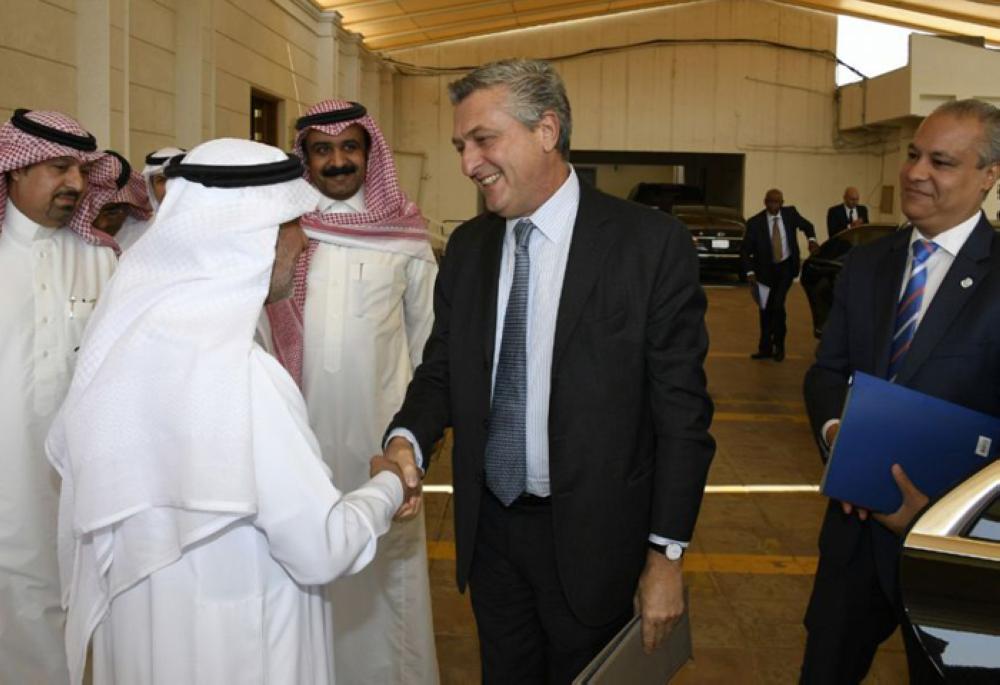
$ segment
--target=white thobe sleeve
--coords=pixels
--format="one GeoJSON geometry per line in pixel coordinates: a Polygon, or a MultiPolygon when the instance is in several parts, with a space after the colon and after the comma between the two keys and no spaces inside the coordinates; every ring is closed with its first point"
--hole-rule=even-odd
{"type": "Polygon", "coordinates": [[[258,510],[254,524],[266,534],[271,556],[280,563],[295,581],[304,585],[320,585],[363,569],[374,558],[377,538],[388,531],[394,514],[403,503],[403,488],[398,476],[387,472],[381,473],[356,490],[343,494],[331,483],[329,473],[322,463],[314,436],[308,426],[304,403],[290,378],[284,373],[279,392],[254,392],[254,460],[258,494],[258,510]]]}
{"type": "Polygon", "coordinates": [[[434,319],[433,304],[433,292],[438,269],[436,263],[412,257],[408,262],[406,270],[407,282],[404,298],[404,314],[407,339],[412,368],[416,368],[421,363],[424,346],[432,328],[434,319]]]}

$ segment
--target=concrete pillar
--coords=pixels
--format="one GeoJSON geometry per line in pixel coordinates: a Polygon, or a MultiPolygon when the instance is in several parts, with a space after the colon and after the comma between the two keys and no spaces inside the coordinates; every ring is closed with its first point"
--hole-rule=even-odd
{"type": "Polygon", "coordinates": [[[337,11],[323,11],[318,24],[317,52],[317,100],[323,100],[335,98],[339,91],[339,78],[341,30],[342,17],[337,11]]]}
{"type": "Polygon", "coordinates": [[[338,71],[339,75],[338,86],[338,97],[343,99],[357,101],[361,94],[361,50],[360,46],[362,38],[359,34],[353,34],[340,30],[338,43],[339,57],[338,71]]]}
{"type": "Polygon", "coordinates": [[[205,120],[204,93],[209,90],[205,82],[204,63],[206,59],[212,61],[206,45],[206,29],[210,27],[211,17],[210,0],[175,0],[175,100],[175,137],[176,145],[183,148],[190,148],[204,139],[203,133],[208,124],[205,120]]]}
{"type": "Polygon", "coordinates": [[[77,118],[96,138],[100,147],[108,147],[111,143],[111,45],[110,0],[76,0],[76,11],[77,118]]]}

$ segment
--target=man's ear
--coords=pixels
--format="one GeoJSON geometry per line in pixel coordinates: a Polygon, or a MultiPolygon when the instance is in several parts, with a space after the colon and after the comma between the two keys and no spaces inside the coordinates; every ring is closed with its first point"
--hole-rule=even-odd
{"type": "Polygon", "coordinates": [[[19,181],[26,176],[26,168],[20,168],[8,172],[9,176],[9,180],[14,182],[19,181]]]}
{"type": "Polygon", "coordinates": [[[555,112],[551,110],[547,110],[542,115],[536,126],[536,131],[539,135],[545,152],[550,152],[558,146],[560,131],[560,123],[555,112]]]}

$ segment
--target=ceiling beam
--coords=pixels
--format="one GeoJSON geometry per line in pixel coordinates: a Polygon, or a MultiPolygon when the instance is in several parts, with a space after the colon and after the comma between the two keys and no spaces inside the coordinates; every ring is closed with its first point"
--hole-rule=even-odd
{"type": "MultiPolygon", "coordinates": [[[[934,33],[984,37],[989,43],[1000,44],[1000,28],[994,26],[988,15],[983,17],[990,23],[967,21],[947,16],[955,6],[945,0],[938,3],[909,1],[885,2],[870,0],[778,0],[782,3],[837,14],[842,14],[934,33]],[[912,9],[919,5],[928,9],[912,9]]],[[[982,8],[977,3],[964,2],[982,8]]]]}

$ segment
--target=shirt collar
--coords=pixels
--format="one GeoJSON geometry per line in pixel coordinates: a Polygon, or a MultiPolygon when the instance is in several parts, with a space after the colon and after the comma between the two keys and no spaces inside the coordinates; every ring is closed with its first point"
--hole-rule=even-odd
{"type": "Polygon", "coordinates": [[[932,239],[925,237],[915,225],[911,233],[910,244],[920,239],[930,240],[953,256],[957,255],[979,222],[982,213],[981,210],[968,219],[955,226],[940,233],[932,239]]]}
{"type": "Polygon", "coordinates": [[[23,245],[30,245],[41,230],[53,231],[59,229],[46,229],[30,219],[16,208],[12,200],[8,199],[3,224],[4,233],[6,233],[16,242],[23,245]]]}
{"type": "Polygon", "coordinates": [[[363,184],[354,195],[345,200],[339,200],[323,195],[319,207],[319,211],[323,213],[362,213],[366,211],[364,187],[363,184]]]}
{"type": "MultiPolygon", "coordinates": [[[[576,212],[579,205],[580,189],[579,180],[572,165],[569,165],[569,173],[563,184],[533,213],[527,217],[536,227],[537,231],[553,243],[559,243],[571,234],[576,212]]],[[[507,234],[512,234],[513,228],[522,217],[505,220],[507,234]]]]}

